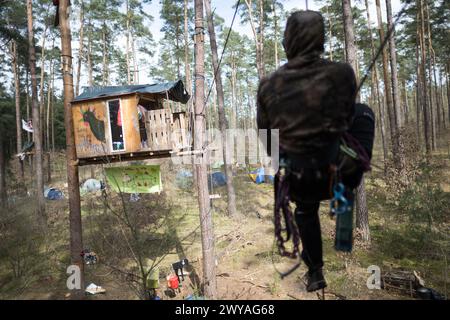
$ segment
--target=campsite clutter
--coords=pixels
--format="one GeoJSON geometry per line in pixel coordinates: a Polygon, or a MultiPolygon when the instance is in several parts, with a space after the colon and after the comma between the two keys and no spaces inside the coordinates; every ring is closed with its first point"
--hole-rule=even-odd
{"type": "Polygon", "coordinates": [[[90,294],[92,295],[105,293],[106,291],[105,289],[100,286],[95,285],[97,284],[91,283],[85,290],[85,292],[90,294]]]}
{"type": "MultiPolygon", "coordinates": [[[[166,281],[166,287],[164,291],[165,296],[169,298],[175,298],[178,294],[182,293],[184,277],[185,275],[189,275],[189,273],[185,272],[184,269],[189,263],[188,259],[183,259],[172,264],[172,268],[175,273],[170,273],[165,277],[166,281]]],[[[158,267],[153,267],[149,272],[147,279],[148,296],[150,300],[159,300],[163,299],[159,296],[160,284],[160,271],[158,267]]],[[[147,264],[151,264],[150,260],[147,264]]],[[[188,295],[189,297],[193,295],[188,295]]]]}
{"type": "Polygon", "coordinates": [[[83,258],[85,264],[88,265],[92,265],[97,263],[98,262],[98,258],[97,254],[89,249],[84,249],[81,254],[81,255],[83,258]]]}
{"type": "Polygon", "coordinates": [[[175,180],[176,186],[180,189],[185,190],[189,190],[192,188],[193,184],[193,173],[190,171],[183,169],[182,169],[177,172],[175,180]]]}
{"type": "Polygon", "coordinates": [[[63,192],[56,188],[46,187],[44,189],[44,198],[48,200],[60,200],[64,198],[63,192]]]}
{"type": "Polygon", "coordinates": [[[96,179],[90,178],[91,179],[87,179],[82,185],[80,189],[81,194],[84,194],[92,192],[100,191],[105,189],[105,185],[104,182],[101,181],[96,179]]]}
{"type": "Polygon", "coordinates": [[[273,184],[274,180],[274,176],[272,175],[267,175],[266,176],[264,167],[261,166],[261,167],[257,169],[250,172],[249,175],[250,179],[255,183],[257,184],[268,183],[273,184]]]}
{"type": "Polygon", "coordinates": [[[21,161],[25,160],[26,156],[31,152],[34,146],[34,142],[33,141],[29,141],[25,143],[21,150],[21,152],[16,155],[21,161]]]}

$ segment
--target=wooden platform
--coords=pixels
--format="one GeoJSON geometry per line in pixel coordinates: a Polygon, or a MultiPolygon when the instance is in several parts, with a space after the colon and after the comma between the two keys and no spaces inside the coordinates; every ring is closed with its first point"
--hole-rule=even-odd
{"type": "Polygon", "coordinates": [[[88,158],[82,158],[78,160],[78,166],[92,165],[105,164],[122,162],[146,160],[155,159],[170,158],[172,154],[172,150],[159,150],[157,151],[143,151],[132,153],[125,153],[112,155],[108,155],[96,157],[88,158]]]}

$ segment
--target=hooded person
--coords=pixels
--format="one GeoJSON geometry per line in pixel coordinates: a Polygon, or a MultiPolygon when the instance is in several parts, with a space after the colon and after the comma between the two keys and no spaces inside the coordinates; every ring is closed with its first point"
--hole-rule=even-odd
{"type": "MultiPolygon", "coordinates": [[[[333,62],[320,57],[324,51],[325,33],[324,20],[320,13],[312,11],[297,11],[288,18],[284,35],[283,44],[288,61],[271,75],[260,81],[257,98],[257,123],[259,129],[277,129],[279,134],[279,147],[280,163],[288,163],[290,170],[295,174],[289,176],[289,198],[296,203],[295,218],[303,249],[300,255],[308,268],[306,275],[306,288],[308,292],[325,288],[326,284],[322,271],[323,265],[321,232],[319,214],[320,201],[331,198],[331,179],[330,168],[338,160],[341,138],[352,126],[355,113],[356,81],[354,70],[346,63],[333,62]]],[[[371,151],[372,145],[367,147],[371,151]]]]}

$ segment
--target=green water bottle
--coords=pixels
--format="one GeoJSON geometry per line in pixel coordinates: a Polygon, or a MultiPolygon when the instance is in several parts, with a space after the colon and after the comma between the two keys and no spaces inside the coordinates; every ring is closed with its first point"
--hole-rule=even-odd
{"type": "Polygon", "coordinates": [[[354,199],[352,191],[346,191],[345,194],[347,201],[345,206],[336,216],[336,224],[335,245],[335,249],[339,251],[348,252],[352,252],[353,236],[353,215],[354,199]]]}

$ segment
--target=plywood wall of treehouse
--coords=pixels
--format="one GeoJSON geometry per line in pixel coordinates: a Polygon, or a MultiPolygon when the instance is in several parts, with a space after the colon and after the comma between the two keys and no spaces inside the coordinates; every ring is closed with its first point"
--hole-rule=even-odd
{"type": "Polygon", "coordinates": [[[140,139],[137,105],[138,101],[137,95],[131,95],[116,98],[112,98],[73,103],[72,108],[75,142],[77,154],[77,158],[87,158],[98,157],[115,154],[132,153],[140,150],[141,146],[140,139]],[[108,101],[117,99],[121,100],[120,101],[122,120],[122,129],[124,134],[125,150],[117,152],[112,152],[111,139],[111,132],[107,106],[108,101]]]}

